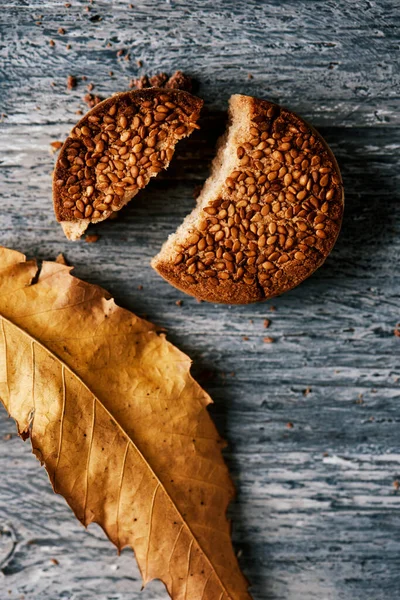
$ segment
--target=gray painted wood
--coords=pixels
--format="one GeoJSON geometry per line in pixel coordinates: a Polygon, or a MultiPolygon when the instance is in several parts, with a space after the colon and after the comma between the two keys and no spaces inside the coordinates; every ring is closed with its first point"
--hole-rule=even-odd
{"type": "MultiPolygon", "coordinates": [[[[84,2],[73,0],[69,10],[56,0],[2,0],[0,14],[0,111],[7,114],[0,126],[0,243],[46,260],[63,252],[81,277],[110,289],[120,304],[167,328],[169,338],[194,359],[193,373],[216,400],[212,412],[229,445],[226,456],[238,488],[238,499],[231,509],[234,543],[256,600],[376,600],[397,598],[400,592],[400,494],[392,484],[400,477],[399,423],[400,383],[400,339],[392,335],[399,315],[400,204],[399,199],[399,5],[396,0],[358,1],[271,0],[242,2],[214,0],[133,1],[133,10],[124,2],[95,2],[87,13],[84,2]],[[149,260],[194,204],[192,189],[204,180],[230,93],[243,92],[276,100],[299,112],[321,130],[337,155],[344,175],[347,207],[342,234],[329,260],[314,276],[298,288],[274,301],[244,308],[201,304],[168,286],[149,268],[149,260]],[[208,108],[201,131],[182,144],[169,172],[152,183],[117,221],[96,227],[101,237],[98,244],[68,243],[52,217],[50,175],[53,163],[48,143],[64,137],[76,118],[86,84],[81,82],[76,90],[66,91],[67,75],[86,76],[103,96],[126,88],[132,76],[180,68],[196,76],[208,108]],[[115,56],[119,48],[130,52],[131,61],[115,56]],[[263,328],[264,318],[272,319],[268,333],[263,328]],[[275,343],[263,344],[265,334],[274,337],[275,343]],[[67,34],[56,33],[61,25],[67,34]]],[[[130,551],[118,556],[101,531],[92,525],[86,533],[59,496],[55,496],[28,445],[14,436],[14,424],[0,409],[0,597],[33,600],[145,600],[166,598],[162,585],[154,582],[141,594],[139,575],[130,551]]]]}

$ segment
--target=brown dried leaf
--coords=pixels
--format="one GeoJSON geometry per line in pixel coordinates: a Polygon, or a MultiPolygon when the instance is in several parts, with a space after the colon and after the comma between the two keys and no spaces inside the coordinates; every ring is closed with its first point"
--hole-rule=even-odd
{"type": "Polygon", "coordinates": [[[206,409],[211,399],[190,376],[190,359],[155,332],[154,326],[117,306],[105,291],[70,276],[71,268],[54,262],[44,262],[39,273],[36,261],[28,261],[18,252],[0,248],[0,398],[11,416],[16,420],[19,433],[23,438],[31,437],[33,451],[45,467],[55,491],[62,494],[83,524],[98,523],[117,547],[132,546],[145,584],[155,578],[161,579],[174,600],[248,600],[247,584],[239,569],[230,541],[230,526],[224,513],[233,494],[233,487],[221,455],[221,441],[206,409]]]}

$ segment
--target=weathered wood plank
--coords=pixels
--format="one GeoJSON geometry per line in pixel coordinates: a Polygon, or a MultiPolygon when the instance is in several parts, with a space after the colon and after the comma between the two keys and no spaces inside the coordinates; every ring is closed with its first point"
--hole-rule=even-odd
{"type": "MultiPolygon", "coordinates": [[[[400,587],[399,494],[392,483],[400,478],[399,425],[400,379],[400,339],[392,335],[399,316],[400,205],[399,200],[400,144],[398,51],[400,7],[395,0],[320,3],[314,0],[245,2],[206,0],[135,1],[133,10],[123,1],[97,1],[87,13],[83,1],[71,0],[71,9],[54,0],[6,0],[0,9],[0,113],[8,114],[0,125],[0,243],[46,260],[63,252],[81,277],[110,289],[119,303],[168,329],[168,337],[194,359],[193,373],[216,400],[212,412],[229,445],[226,455],[238,488],[238,499],[231,509],[236,547],[256,600],[354,600],[395,598],[400,587]],[[242,308],[200,304],[169,286],[150,269],[149,260],[194,204],[192,190],[205,179],[218,133],[223,130],[227,99],[234,91],[268,97],[296,110],[318,127],[336,153],[343,172],[346,192],[346,212],[342,235],[325,265],[302,286],[271,302],[242,308]],[[181,68],[197,76],[206,105],[202,130],[181,145],[170,171],[152,183],[117,221],[97,226],[98,244],[67,243],[52,215],[50,177],[53,160],[48,143],[64,137],[74,122],[89,80],[103,96],[127,88],[130,79],[142,73],[181,68]],[[88,76],[75,90],[66,91],[67,75],[88,76]],[[131,54],[131,61],[115,55],[120,48],[131,54]],[[265,334],[274,338],[274,344],[263,343],[265,334]],[[271,319],[270,329],[264,330],[263,319],[271,319]]],[[[82,530],[61,498],[53,495],[46,477],[26,445],[7,434],[15,432],[13,424],[0,409],[0,597],[51,600],[166,598],[162,585],[155,583],[140,594],[140,578],[129,551],[119,557],[99,529],[82,530]]]]}

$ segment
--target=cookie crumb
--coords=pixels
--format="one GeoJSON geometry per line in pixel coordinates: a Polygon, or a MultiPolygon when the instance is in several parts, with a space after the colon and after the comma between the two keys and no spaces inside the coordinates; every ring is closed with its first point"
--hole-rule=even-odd
{"type": "Polygon", "coordinates": [[[400,323],[397,323],[395,328],[393,332],[396,337],[400,337],[400,323]]]}
{"type": "Polygon", "coordinates": [[[96,243],[99,239],[100,236],[96,234],[85,235],[85,242],[90,243],[96,243]]]}
{"type": "Polygon", "coordinates": [[[263,340],[264,343],[272,343],[274,342],[274,338],[270,337],[264,337],[263,340]]]}
{"type": "Polygon", "coordinates": [[[294,424],[292,422],[288,422],[286,425],[286,426],[288,429],[292,429],[294,428],[294,424]]]}
{"type": "Polygon", "coordinates": [[[63,142],[59,141],[53,141],[55,142],[51,142],[50,145],[52,149],[53,152],[55,152],[61,148],[63,144],[63,142]]]}
{"type": "MultiPolygon", "coordinates": [[[[136,79],[131,80],[130,85],[131,88],[142,89],[150,87],[159,87],[169,89],[178,89],[190,92],[192,91],[193,83],[192,79],[181,71],[177,70],[171,77],[166,72],[161,72],[150,77],[147,75],[143,75],[136,79]]],[[[139,65],[142,66],[141,60],[139,65]]]]}
{"type": "Polygon", "coordinates": [[[263,325],[265,329],[269,328],[269,327],[271,323],[272,322],[268,319],[264,319],[263,325]]]}
{"type": "Polygon", "coordinates": [[[178,300],[174,303],[178,306],[181,307],[183,305],[183,301],[182,300],[178,300]]]}
{"type": "Polygon", "coordinates": [[[167,82],[169,78],[168,74],[164,72],[161,72],[149,78],[149,82],[151,87],[165,87],[167,82]]]}
{"type": "Polygon", "coordinates": [[[85,102],[89,107],[89,108],[93,108],[95,106],[103,100],[100,96],[91,94],[90,92],[83,97],[83,99],[85,102]]]}
{"type": "Polygon", "coordinates": [[[55,44],[54,40],[50,39],[49,44],[52,48],[53,46],[54,48],[55,44]]]}
{"type": "Polygon", "coordinates": [[[58,33],[61,35],[65,35],[66,32],[64,28],[60,27],[58,30],[58,33]]]}
{"type": "Polygon", "coordinates": [[[143,290],[143,285],[138,285],[138,290],[143,290]]]}
{"type": "Polygon", "coordinates": [[[399,490],[400,488],[400,484],[399,480],[394,480],[393,482],[393,486],[395,490],[399,490]]]}
{"type": "Polygon", "coordinates": [[[312,389],[311,387],[307,387],[307,388],[303,390],[303,396],[307,396],[311,393],[312,389]]]}
{"type": "Polygon", "coordinates": [[[166,84],[165,87],[169,89],[178,89],[186,91],[191,92],[193,87],[193,79],[178,69],[169,79],[166,84]]]}
{"type": "Polygon", "coordinates": [[[249,337],[247,336],[242,336],[242,340],[244,341],[248,341],[249,339],[249,337]]]}
{"type": "Polygon", "coordinates": [[[75,76],[71,75],[70,74],[67,78],[67,89],[71,90],[77,87],[77,80],[75,76]]]}

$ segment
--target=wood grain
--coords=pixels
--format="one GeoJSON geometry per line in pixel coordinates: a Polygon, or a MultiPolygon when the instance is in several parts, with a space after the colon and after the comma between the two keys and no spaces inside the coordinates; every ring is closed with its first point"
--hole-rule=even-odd
{"type": "MultiPolygon", "coordinates": [[[[53,258],[61,251],[76,268],[77,275],[109,289],[120,304],[167,328],[169,339],[193,358],[193,373],[216,401],[212,413],[229,444],[226,455],[238,489],[238,499],[231,508],[235,545],[256,600],[378,600],[395,598],[400,590],[400,494],[392,483],[400,479],[399,421],[400,382],[400,339],[392,334],[399,315],[400,204],[399,199],[400,79],[398,66],[400,9],[396,0],[318,2],[314,0],[223,1],[219,0],[135,1],[132,10],[126,2],[95,1],[88,13],[84,2],[72,0],[70,9],[55,0],[6,0],[0,9],[0,112],[7,115],[0,124],[0,243],[42,258],[53,258]],[[242,308],[200,304],[169,286],[152,271],[148,262],[194,204],[192,190],[205,179],[218,132],[223,130],[227,98],[234,92],[253,94],[279,102],[300,113],[322,132],[339,160],[345,182],[346,208],[343,231],[333,252],[323,267],[299,288],[271,302],[242,308]],[[198,93],[207,103],[202,129],[181,145],[170,171],[153,182],[117,220],[92,229],[101,236],[96,244],[66,242],[52,212],[50,175],[54,160],[49,151],[51,141],[63,139],[76,119],[89,81],[102,96],[128,88],[131,77],[178,68],[188,71],[200,81],[198,93]],[[68,74],[88,77],[73,91],[65,89],[68,74]],[[262,326],[265,317],[272,321],[268,331],[262,326]],[[265,335],[275,338],[272,344],[263,343],[265,335]],[[121,48],[130,60],[116,54],[121,48]]],[[[86,533],[60,498],[53,495],[45,474],[24,444],[14,436],[14,424],[0,411],[0,597],[30,600],[142,600],[166,598],[164,588],[155,582],[140,594],[140,578],[129,551],[119,557],[99,529],[91,526],[86,533]]]]}

